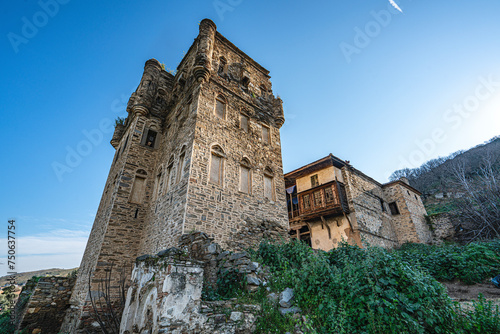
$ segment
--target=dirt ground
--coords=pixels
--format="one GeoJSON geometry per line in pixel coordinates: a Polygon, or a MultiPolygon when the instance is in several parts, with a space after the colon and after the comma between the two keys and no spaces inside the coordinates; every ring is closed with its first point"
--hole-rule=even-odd
{"type": "Polygon", "coordinates": [[[479,293],[482,293],[484,297],[488,300],[496,300],[500,301],[500,288],[498,288],[490,282],[485,282],[473,285],[467,285],[461,282],[457,281],[455,282],[441,282],[447,289],[449,296],[453,299],[457,301],[464,301],[477,300],[479,293]]]}

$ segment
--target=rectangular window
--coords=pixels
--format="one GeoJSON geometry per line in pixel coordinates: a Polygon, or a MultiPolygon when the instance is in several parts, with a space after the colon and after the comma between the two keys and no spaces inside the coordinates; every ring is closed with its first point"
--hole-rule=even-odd
{"type": "Polygon", "coordinates": [[[334,196],[333,192],[332,187],[327,187],[329,188],[325,188],[325,200],[327,204],[334,202],[334,196]]]}
{"type": "Polygon", "coordinates": [[[249,120],[247,116],[242,114],[240,114],[240,128],[244,130],[244,131],[248,133],[248,126],[249,120]]]}
{"type": "Polygon", "coordinates": [[[244,166],[240,166],[240,191],[246,193],[250,193],[251,189],[250,176],[250,169],[244,166]]]}
{"type": "Polygon", "coordinates": [[[154,148],[157,135],[157,132],[152,130],[148,130],[145,140],[144,145],[148,147],[154,148]]]}
{"type": "Polygon", "coordinates": [[[142,204],[144,195],[145,193],[146,179],[141,177],[136,177],[134,181],[130,198],[130,202],[133,203],[138,204],[142,204]]]}
{"type": "Polygon", "coordinates": [[[225,103],[222,101],[218,99],[216,101],[216,114],[218,118],[224,119],[225,117],[225,103]]]}
{"type": "Polygon", "coordinates": [[[178,169],[176,179],[176,183],[178,183],[181,179],[183,174],[184,168],[185,153],[182,153],[179,158],[178,167],[178,169]]]}
{"type": "Polygon", "coordinates": [[[313,194],[314,201],[314,205],[316,208],[321,207],[323,206],[322,201],[321,191],[315,191],[313,194]]]}
{"type": "Polygon", "coordinates": [[[310,210],[310,195],[308,194],[304,195],[302,197],[304,211],[306,211],[310,210]]]}
{"type": "Polygon", "coordinates": [[[210,182],[216,184],[221,184],[222,164],[222,157],[212,154],[211,158],[210,175],[210,182]]]}
{"type": "Polygon", "coordinates": [[[311,183],[311,187],[315,187],[319,185],[318,176],[317,174],[310,176],[311,183]]]}
{"type": "Polygon", "coordinates": [[[393,203],[389,203],[389,207],[392,215],[396,215],[400,214],[398,207],[396,203],[397,202],[391,202],[393,203]]]}
{"type": "Polygon", "coordinates": [[[269,199],[272,200],[274,200],[273,180],[273,178],[269,176],[265,175],[264,178],[264,196],[269,199]]]}
{"type": "Polygon", "coordinates": [[[270,128],[266,126],[262,125],[262,139],[264,143],[270,143],[270,128]]]}

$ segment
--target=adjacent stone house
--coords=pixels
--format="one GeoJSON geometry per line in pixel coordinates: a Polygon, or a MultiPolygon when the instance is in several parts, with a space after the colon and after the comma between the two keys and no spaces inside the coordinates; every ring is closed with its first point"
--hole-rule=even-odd
{"type": "Polygon", "coordinates": [[[420,196],[420,192],[409,185],[408,181],[404,179],[384,184],[378,182],[354,168],[349,163],[331,155],[285,174],[287,202],[291,237],[303,240],[316,249],[330,250],[343,240],[361,246],[366,243],[392,248],[405,242],[429,243],[432,239],[432,234],[425,220],[426,212],[420,196]]]}

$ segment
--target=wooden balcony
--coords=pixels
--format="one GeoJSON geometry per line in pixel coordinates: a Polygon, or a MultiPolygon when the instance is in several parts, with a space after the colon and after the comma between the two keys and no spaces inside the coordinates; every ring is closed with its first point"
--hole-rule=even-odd
{"type": "Polygon", "coordinates": [[[349,213],[346,194],[344,186],[341,182],[334,181],[313,188],[297,194],[298,200],[298,210],[289,211],[289,220],[292,222],[314,219],[323,216],[340,215],[344,213],[349,213]]]}

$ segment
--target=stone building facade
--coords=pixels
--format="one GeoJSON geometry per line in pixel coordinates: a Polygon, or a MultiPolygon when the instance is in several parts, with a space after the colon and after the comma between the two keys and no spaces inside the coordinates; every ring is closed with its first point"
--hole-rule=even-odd
{"type": "Polygon", "coordinates": [[[308,242],[313,248],[327,250],[334,248],[342,240],[360,245],[368,244],[386,247],[394,247],[406,242],[428,243],[432,241],[432,234],[425,219],[426,211],[418,191],[409,185],[407,180],[403,179],[385,184],[381,184],[353,167],[348,163],[330,154],[324,158],[285,174],[288,209],[290,222],[290,236],[308,242]]]}
{"type": "MultiPolygon", "coordinates": [[[[128,115],[123,124],[117,124],[111,143],[116,151],[95,220],[82,261],[72,297],[73,308],[67,315],[62,331],[74,333],[76,327],[82,327],[88,306],[89,290],[94,291],[108,265],[112,262],[116,268],[127,267],[129,276],[135,259],[142,254],[152,254],[175,245],[182,234],[195,230],[204,232],[226,249],[240,250],[258,242],[264,237],[280,239],[287,238],[288,224],[281,154],[280,129],[284,122],[282,101],[273,95],[268,71],[221,35],[212,21],[205,19],[199,24],[199,34],[178,67],[175,75],[164,70],[159,62],[153,59],[146,61],[143,76],[137,89],[132,95],[127,106],[128,115]]],[[[119,278],[114,274],[111,284],[117,284],[119,278]]]]}

